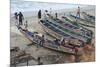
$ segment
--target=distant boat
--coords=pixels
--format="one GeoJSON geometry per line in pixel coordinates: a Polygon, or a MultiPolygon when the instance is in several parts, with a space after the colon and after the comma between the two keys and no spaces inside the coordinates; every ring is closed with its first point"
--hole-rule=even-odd
{"type": "Polygon", "coordinates": [[[83,15],[86,20],[91,20],[89,21],[95,22],[95,16],[93,16],[89,14],[85,13],[87,12],[82,12],[83,15]]]}
{"type": "Polygon", "coordinates": [[[95,16],[88,14],[85,12],[81,12],[89,18],[93,19],[95,22],[95,16]]]}
{"type": "Polygon", "coordinates": [[[70,14],[70,17],[74,19],[75,21],[77,17],[78,21],[78,23],[81,25],[89,27],[91,27],[95,28],[95,22],[85,19],[74,16],[76,15],[70,14]]]}
{"type": "MultiPolygon", "coordinates": [[[[76,54],[74,49],[75,47],[74,45],[74,47],[68,44],[64,46],[60,45],[60,46],[55,43],[54,41],[47,39],[45,39],[45,42],[43,46],[41,47],[43,47],[57,51],[67,53],[76,55],[74,54],[76,54]]],[[[25,34],[25,37],[29,39],[31,42],[37,44],[35,45],[39,44],[39,43],[35,37],[33,36],[36,35],[37,35],[37,38],[40,39],[42,37],[37,34],[34,33],[36,32],[31,32],[27,30],[25,30],[20,27],[19,30],[24,36],[25,34]]],[[[79,52],[79,54],[80,54],[80,53],[79,52]]]]}

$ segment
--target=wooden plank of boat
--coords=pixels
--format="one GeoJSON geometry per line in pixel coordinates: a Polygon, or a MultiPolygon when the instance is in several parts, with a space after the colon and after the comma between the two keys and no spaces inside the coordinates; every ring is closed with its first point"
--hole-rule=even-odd
{"type": "MultiPolygon", "coordinates": [[[[46,40],[46,41],[43,46],[43,47],[47,48],[61,52],[72,54],[75,54],[75,51],[74,51],[72,46],[68,45],[70,46],[66,45],[68,46],[59,46],[55,44],[54,43],[54,42],[47,39],[46,40]]],[[[35,43],[38,44],[38,42],[34,39],[37,39],[33,37],[34,35],[34,33],[27,31],[21,28],[19,29],[21,33],[25,35],[30,41],[35,43]]],[[[38,36],[38,37],[42,38],[39,36],[38,36]]]]}
{"type": "Polygon", "coordinates": [[[93,24],[94,22],[87,21],[81,18],[79,18],[73,15],[71,13],[70,17],[74,19],[75,21],[76,19],[77,18],[78,18],[78,20],[79,24],[85,26],[95,28],[95,24],[93,24]]]}

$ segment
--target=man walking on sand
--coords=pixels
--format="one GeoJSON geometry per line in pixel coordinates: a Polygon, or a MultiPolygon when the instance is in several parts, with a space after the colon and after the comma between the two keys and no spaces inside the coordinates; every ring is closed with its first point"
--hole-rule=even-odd
{"type": "Polygon", "coordinates": [[[79,17],[80,20],[80,9],[79,5],[77,10],[76,17],[76,22],[79,17]]]}

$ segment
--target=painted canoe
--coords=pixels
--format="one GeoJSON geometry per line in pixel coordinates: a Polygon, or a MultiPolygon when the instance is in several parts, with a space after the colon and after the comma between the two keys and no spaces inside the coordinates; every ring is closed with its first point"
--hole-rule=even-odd
{"type": "MultiPolygon", "coordinates": [[[[55,42],[48,39],[45,39],[45,42],[43,46],[42,47],[46,48],[57,51],[66,53],[75,55],[76,54],[73,46],[69,45],[68,44],[64,46],[60,45],[57,45],[55,42]]],[[[40,40],[41,38],[42,37],[37,34],[33,32],[31,32],[27,30],[25,30],[20,27],[19,29],[22,34],[33,43],[38,44],[39,44],[37,40],[40,40]],[[37,37],[35,37],[36,34],[37,37]]]]}
{"type": "Polygon", "coordinates": [[[64,22],[73,26],[77,29],[81,29],[81,31],[87,33],[84,35],[89,36],[91,37],[92,35],[92,31],[86,28],[82,25],[80,25],[80,24],[69,19],[68,17],[62,16],[62,21],[64,21],[64,22]]]}
{"type": "MultiPolygon", "coordinates": [[[[49,18],[46,18],[46,20],[49,20],[45,22],[48,22],[49,23],[49,25],[52,25],[55,28],[56,27],[57,29],[60,30],[60,32],[62,32],[68,35],[68,36],[78,39],[84,42],[87,42],[88,41],[91,40],[91,37],[88,37],[88,36],[87,37],[80,35],[79,33],[76,33],[76,32],[72,31],[71,27],[74,27],[75,28],[74,26],[70,25],[68,30],[68,27],[66,26],[66,24],[64,24],[64,26],[62,26],[62,23],[65,23],[58,19],[56,20],[52,18],[51,15],[48,14],[49,18]],[[60,23],[60,24],[59,24],[60,23]]],[[[44,19],[45,20],[45,19],[44,19]]],[[[68,24],[69,25],[69,24],[68,24]]],[[[55,31],[56,32],[56,31],[55,31]]],[[[61,34],[62,35],[62,34],[61,34]]],[[[67,37],[67,36],[66,37],[67,37]]]]}
{"type": "Polygon", "coordinates": [[[89,27],[95,28],[95,22],[93,22],[89,20],[84,19],[74,16],[76,15],[70,14],[69,16],[75,20],[76,20],[76,17],[78,19],[78,23],[81,25],[89,27]]]}
{"type": "Polygon", "coordinates": [[[64,32],[64,31],[60,29],[56,26],[52,25],[51,22],[50,22],[46,20],[41,20],[40,23],[43,28],[45,31],[47,33],[53,36],[54,37],[58,38],[59,39],[63,38],[61,37],[66,38],[67,41],[71,40],[70,41],[74,39],[73,44],[76,45],[82,45],[83,41],[79,39],[75,38],[69,34],[64,32]]]}
{"type": "Polygon", "coordinates": [[[87,12],[82,12],[82,14],[86,20],[90,20],[91,22],[95,22],[95,16],[93,16],[89,14],[85,13],[87,12]]]}
{"type": "MultiPolygon", "coordinates": [[[[55,18],[48,18],[49,21],[52,22],[53,25],[57,25],[61,27],[62,27],[62,29],[66,31],[71,33],[72,34],[83,37],[84,38],[88,38],[86,39],[91,38],[91,34],[87,33],[89,32],[83,29],[79,29],[81,28],[75,26],[71,24],[65,23],[66,22],[59,20],[61,19],[55,18]]],[[[68,22],[70,23],[69,20],[68,22]]]]}

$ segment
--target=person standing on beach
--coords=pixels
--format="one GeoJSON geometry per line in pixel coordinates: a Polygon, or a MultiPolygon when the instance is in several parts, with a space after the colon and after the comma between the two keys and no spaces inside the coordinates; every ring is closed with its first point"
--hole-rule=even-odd
{"type": "Polygon", "coordinates": [[[55,14],[56,20],[58,16],[58,15],[56,12],[55,14]]]}
{"type": "Polygon", "coordinates": [[[39,10],[38,13],[38,23],[40,21],[41,17],[41,10],[39,10]]]}
{"type": "Polygon", "coordinates": [[[14,14],[15,21],[15,25],[18,25],[18,15],[16,11],[14,14]]]}
{"type": "Polygon", "coordinates": [[[80,7],[78,5],[78,7],[76,15],[77,18],[76,19],[77,22],[78,17],[80,20],[80,7]]]}
{"type": "Polygon", "coordinates": [[[45,10],[44,15],[44,19],[47,20],[47,18],[48,10],[45,10]]]}
{"type": "Polygon", "coordinates": [[[52,9],[50,7],[50,16],[52,13],[52,9]]]}
{"type": "Polygon", "coordinates": [[[14,14],[15,20],[18,20],[18,15],[16,11],[14,14]]]}
{"type": "Polygon", "coordinates": [[[54,40],[55,44],[59,46],[60,46],[60,42],[59,39],[55,39],[57,40],[54,40]]]}
{"type": "Polygon", "coordinates": [[[61,43],[62,46],[65,46],[65,38],[62,38],[61,43]]]}
{"type": "Polygon", "coordinates": [[[23,25],[23,21],[24,17],[22,13],[20,11],[18,15],[19,17],[19,25],[23,25]]]}
{"type": "Polygon", "coordinates": [[[45,39],[43,34],[40,40],[40,46],[43,46],[45,42],[45,39]]]}
{"type": "Polygon", "coordinates": [[[25,30],[27,30],[28,24],[27,19],[24,25],[25,26],[25,30]]]}

